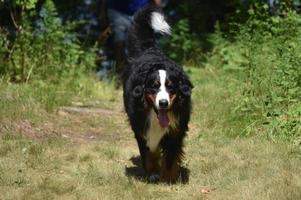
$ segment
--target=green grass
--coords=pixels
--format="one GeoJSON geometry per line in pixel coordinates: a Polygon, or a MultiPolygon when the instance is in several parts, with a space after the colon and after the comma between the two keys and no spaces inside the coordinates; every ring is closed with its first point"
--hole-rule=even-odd
{"type": "Polygon", "coordinates": [[[51,92],[57,93],[58,102],[49,113],[47,108],[37,93],[31,92],[36,90],[34,85],[2,85],[0,104],[7,106],[0,111],[0,199],[158,199],[301,199],[301,148],[289,142],[271,142],[263,135],[259,134],[241,137],[244,129],[251,124],[238,117],[233,117],[236,100],[241,98],[240,92],[236,89],[237,81],[222,70],[189,68],[188,72],[192,78],[195,87],[193,91],[193,111],[189,134],[185,141],[185,147],[186,157],[183,165],[189,173],[189,181],[185,183],[178,182],[174,185],[148,183],[143,176],[142,170],[137,161],[138,149],[134,138],[122,109],[122,92],[102,82],[88,81],[81,82],[83,88],[76,91],[84,91],[90,88],[88,93],[80,92],[74,95],[69,95],[66,101],[60,99],[66,91],[59,93],[52,91],[43,93],[44,98],[52,102],[51,92]],[[105,114],[97,113],[78,113],[56,112],[57,107],[66,103],[72,105],[73,100],[92,107],[110,109],[115,112],[105,114]]]}
{"type": "Polygon", "coordinates": [[[74,80],[61,80],[60,84],[55,84],[44,81],[34,81],[28,84],[20,84],[2,83],[0,82],[0,122],[4,120],[14,120],[12,121],[31,119],[40,119],[47,115],[46,112],[54,112],[59,106],[77,104],[84,106],[89,106],[89,104],[93,104],[95,106],[107,108],[111,106],[116,101],[114,97],[119,91],[115,91],[113,84],[106,83],[98,84],[100,83],[91,77],[84,77],[74,80]],[[101,98],[101,102],[97,100],[101,98]],[[83,105],[84,101],[87,105],[83,105]]]}

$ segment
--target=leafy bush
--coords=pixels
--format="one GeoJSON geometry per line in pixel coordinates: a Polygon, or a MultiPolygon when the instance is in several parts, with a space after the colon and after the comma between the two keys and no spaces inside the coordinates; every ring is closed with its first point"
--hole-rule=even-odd
{"type": "Polygon", "coordinates": [[[232,39],[226,40],[220,32],[215,35],[215,42],[216,46],[209,60],[212,65],[218,65],[230,73],[234,74],[237,78],[243,99],[237,99],[234,115],[249,122],[249,126],[241,133],[245,135],[264,132],[271,139],[279,138],[287,140],[290,140],[301,136],[301,58],[300,54],[301,50],[301,16],[293,11],[285,10],[278,16],[271,16],[269,15],[267,6],[258,6],[250,11],[250,18],[244,25],[235,25],[235,30],[239,30],[232,39]]]}
{"type": "Polygon", "coordinates": [[[195,61],[200,58],[201,47],[199,38],[193,33],[191,33],[189,23],[187,19],[181,19],[173,26],[172,33],[171,37],[166,41],[165,46],[170,57],[180,62],[184,62],[195,61]],[[196,58],[195,55],[198,55],[196,58]]]}
{"type": "Polygon", "coordinates": [[[52,0],[46,0],[39,13],[33,12],[31,9],[35,7],[36,1],[14,1],[16,5],[22,7],[20,20],[18,21],[16,35],[12,40],[12,34],[7,34],[3,31],[0,32],[0,43],[2,43],[0,51],[1,67],[0,72],[6,76],[10,81],[19,82],[27,82],[33,79],[37,79],[53,81],[55,82],[62,78],[69,77],[76,77],[80,75],[93,67],[95,62],[95,53],[93,49],[89,50],[86,50],[82,48],[77,40],[76,35],[72,34],[72,28],[74,28],[74,24],[63,24],[59,18],[52,0]],[[39,19],[33,22],[33,17],[39,19]]]}

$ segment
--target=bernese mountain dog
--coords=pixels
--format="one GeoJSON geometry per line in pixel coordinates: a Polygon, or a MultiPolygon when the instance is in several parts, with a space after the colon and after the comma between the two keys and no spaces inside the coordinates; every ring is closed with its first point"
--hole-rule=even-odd
{"type": "Polygon", "coordinates": [[[161,9],[153,4],[150,4],[138,11],[135,15],[131,26],[128,33],[127,48],[127,64],[125,67],[123,76],[124,104],[128,118],[138,144],[143,167],[151,181],[159,180],[168,183],[173,183],[177,180],[182,159],[183,159],[183,140],[186,134],[191,111],[191,92],[193,87],[189,79],[180,65],[165,56],[161,50],[156,46],[155,39],[155,33],[166,34],[170,34],[170,27],[161,9]]]}

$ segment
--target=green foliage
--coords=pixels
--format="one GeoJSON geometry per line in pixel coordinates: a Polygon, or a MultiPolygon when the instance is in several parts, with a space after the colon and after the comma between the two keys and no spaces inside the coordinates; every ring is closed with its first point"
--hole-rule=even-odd
{"type": "Polygon", "coordinates": [[[22,7],[24,9],[31,10],[29,9],[34,9],[36,5],[37,1],[38,0],[13,0],[10,2],[14,5],[22,7]]]}
{"type": "Polygon", "coordinates": [[[248,120],[250,125],[243,132],[244,135],[263,132],[271,139],[282,138],[280,139],[290,140],[301,136],[301,106],[300,102],[301,98],[301,40],[300,36],[301,32],[301,17],[293,11],[285,11],[279,16],[270,16],[266,6],[261,7],[256,7],[250,11],[250,19],[243,25],[237,25],[236,30],[239,30],[230,41],[225,40],[220,32],[214,36],[220,40],[215,40],[216,46],[210,59],[214,65],[218,65],[233,75],[237,77],[243,99],[237,99],[237,105],[234,114],[237,118],[248,120]]]}
{"type": "MultiPolygon", "coordinates": [[[[31,13],[24,12],[18,26],[15,39],[10,39],[10,36],[1,32],[0,43],[5,44],[0,48],[1,58],[1,67],[0,71],[11,81],[18,82],[27,82],[33,79],[37,80],[41,79],[56,82],[65,77],[72,77],[76,78],[93,67],[95,62],[95,53],[93,49],[89,50],[83,49],[80,44],[75,35],[71,33],[72,28],[74,28],[74,24],[63,24],[59,18],[52,0],[46,0],[38,16],[31,13]],[[33,24],[30,19],[37,16],[40,19],[33,24]]],[[[26,8],[32,8],[36,1],[15,1],[18,3],[26,2],[26,8]]]]}
{"type": "Polygon", "coordinates": [[[194,54],[195,55],[201,52],[201,47],[199,39],[195,34],[191,33],[191,32],[188,19],[181,19],[175,24],[173,28],[171,38],[170,36],[169,41],[165,45],[168,51],[170,57],[180,62],[186,62],[199,58],[194,58],[194,54]]]}

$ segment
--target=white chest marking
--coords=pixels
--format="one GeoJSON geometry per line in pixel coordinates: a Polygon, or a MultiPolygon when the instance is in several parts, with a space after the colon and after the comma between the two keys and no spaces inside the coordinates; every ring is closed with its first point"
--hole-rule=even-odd
{"type": "Polygon", "coordinates": [[[160,142],[162,138],[165,134],[167,132],[168,128],[163,128],[159,125],[156,113],[152,110],[150,113],[150,126],[147,132],[146,138],[147,142],[147,146],[148,146],[151,152],[155,152],[157,149],[160,142]]]}

